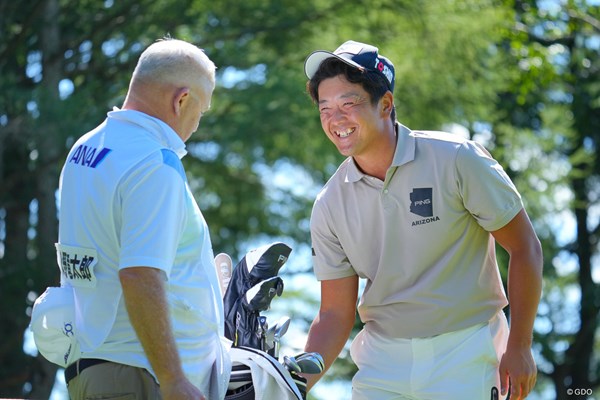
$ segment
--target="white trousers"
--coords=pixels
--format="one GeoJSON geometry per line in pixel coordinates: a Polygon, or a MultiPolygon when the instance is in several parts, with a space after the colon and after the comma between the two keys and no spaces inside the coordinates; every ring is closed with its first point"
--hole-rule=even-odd
{"type": "Polygon", "coordinates": [[[408,339],[388,338],[363,329],[355,338],[351,347],[351,355],[358,369],[352,381],[352,400],[499,400],[505,398],[500,394],[499,361],[505,350],[508,337],[508,324],[502,310],[487,323],[429,338],[408,339]]]}

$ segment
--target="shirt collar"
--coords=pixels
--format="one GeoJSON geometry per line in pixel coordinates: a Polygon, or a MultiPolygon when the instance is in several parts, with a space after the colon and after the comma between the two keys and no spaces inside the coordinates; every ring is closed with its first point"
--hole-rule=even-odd
{"type": "Polygon", "coordinates": [[[415,151],[416,147],[415,142],[415,138],[412,134],[412,131],[408,128],[400,123],[396,123],[397,141],[396,147],[394,155],[391,166],[396,167],[403,165],[415,159],[415,151]]]}
{"type": "Polygon", "coordinates": [[[112,111],[108,112],[108,117],[125,121],[139,125],[144,129],[165,147],[174,151],[181,160],[187,153],[186,146],[184,142],[170,126],[161,120],[139,111],[133,110],[122,110],[115,106],[112,111]]]}
{"type": "Polygon", "coordinates": [[[366,175],[362,172],[361,172],[356,163],[352,157],[348,157],[345,161],[346,165],[347,163],[345,182],[348,183],[353,183],[358,181],[366,175]]]}

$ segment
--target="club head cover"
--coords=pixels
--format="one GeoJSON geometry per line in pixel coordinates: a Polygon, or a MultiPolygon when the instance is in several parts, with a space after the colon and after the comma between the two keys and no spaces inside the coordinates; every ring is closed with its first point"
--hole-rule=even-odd
{"type": "Polygon", "coordinates": [[[277,276],[265,280],[257,284],[248,290],[245,295],[242,304],[244,307],[250,311],[264,311],[268,309],[274,296],[281,296],[284,287],[283,280],[277,276]]]}
{"type": "Polygon", "coordinates": [[[252,287],[253,285],[260,281],[277,275],[282,266],[284,265],[287,260],[292,249],[287,245],[281,242],[278,242],[263,246],[248,252],[242,261],[244,263],[249,274],[249,278],[252,287]]]}

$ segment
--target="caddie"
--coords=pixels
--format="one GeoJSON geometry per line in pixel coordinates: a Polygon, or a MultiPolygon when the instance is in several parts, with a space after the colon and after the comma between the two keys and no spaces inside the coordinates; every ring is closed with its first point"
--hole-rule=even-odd
{"type": "MultiPolygon", "coordinates": [[[[59,239],[56,246],[61,274],[61,288],[72,291],[74,321],[72,325],[77,353],[61,351],[66,357],[54,361],[65,366],[65,377],[71,399],[111,398],[164,399],[223,399],[227,388],[231,366],[224,340],[223,304],[208,227],[190,190],[181,159],[186,153],[185,143],[198,128],[201,117],[209,109],[215,84],[215,65],[199,47],[185,41],[167,38],[149,45],[138,59],[122,109],[115,108],[100,125],[76,141],[68,155],[61,174],[59,192],[59,239]]],[[[52,337],[35,322],[52,310],[49,292],[39,304],[44,304],[45,310],[38,310],[32,325],[41,351],[47,348],[45,339],[52,337]]],[[[60,326],[60,318],[56,317],[52,326],[60,326]]],[[[60,296],[66,305],[69,296],[60,296]]],[[[64,306],[60,315],[66,315],[64,306]]]]}

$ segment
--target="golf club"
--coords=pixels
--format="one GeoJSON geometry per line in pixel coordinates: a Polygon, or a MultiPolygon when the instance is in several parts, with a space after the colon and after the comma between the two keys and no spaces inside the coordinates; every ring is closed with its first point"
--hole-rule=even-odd
{"type": "Polygon", "coordinates": [[[260,345],[260,349],[264,351],[265,351],[266,341],[266,334],[268,327],[267,318],[264,316],[258,316],[257,333],[258,338],[259,336],[260,345]]]}
{"type": "Polygon", "coordinates": [[[292,356],[284,356],[284,364],[288,371],[293,372],[300,373],[301,371],[300,367],[297,362],[295,358],[292,356]]]}
{"type": "Polygon", "coordinates": [[[228,254],[224,253],[218,253],[214,260],[218,278],[222,293],[224,295],[231,279],[232,273],[233,263],[231,258],[228,254]]]}
{"type": "Polygon", "coordinates": [[[274,333],[274,348],[273,357],[278,360],[279,354],[281,337],[286,333],[289,327],[290,321],[290,317],[284,316],[277,322],[277,326],[274,333]]]}
{"type": "Polygon", "coordinates": [[[277,324],[277,323],[272,326],[269,326],[266,334],[265,341],[265,347],[269,354],[273,356],[273,352],[272,354],[271,350],[274,349],[274,336],[278,325],[277,324]]]}
{"type": "Polygon", "coordinates": [[[302,353],[296,356],[295,360],[298,365],[303,373],[318,374],[322,372],[324,368],[324,361],[322,357],[319,353],[313,352],[307,353],[302,353]]]}

